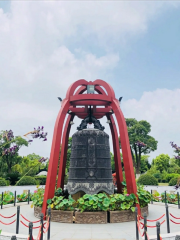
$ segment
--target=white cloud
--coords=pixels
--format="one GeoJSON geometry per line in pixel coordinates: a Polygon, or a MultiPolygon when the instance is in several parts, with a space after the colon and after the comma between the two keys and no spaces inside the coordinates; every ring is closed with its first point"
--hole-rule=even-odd
{"type": "Polygon", "coordinates": [[[140,100],[131,99],[122,103],[122,109],[126,118],[135,118],[139,121],[140,120],[144,120],[148,121],[151,125],[151,131],[150,135],[154,137],[158,142],[158,149],[151,154],[151,159],[162,153],[168,154],[172,157],[174,155],[173,150],[169,142],[174,141],[178,145],[180,145],[180,129],[179,125],[180,113],[180,89],[171,90],[165,89],[157,89],[156,91],[150,92],[144,92],[140,100]]]}
{"type": "Polygon", "coordinates": [[[81,78],[85,78],[89,81],[98,78],[110,81],[114,69],[120,62],[120,54],[118,51],[118,46],[126,43],[130,36],[147,31],[149,21],[155,18],[165,9],[168,4],[164,3],[160,3],[113,1],[94,1],[90,2],[86,1],[56,1],[11,1],[11,11],[5,14],[1,8],[0,10],[0,98],[1,110],[0,108],[1,125],[1,129],[10,129],[14,130],[15,135],[22,135],[27,132],[40,125],[44,125],[48,134],[48,142],[43,143],[37,141],[31,145],[31,147],[22,149],[20,154],[27,154],[32,152],[49,157],[54,124],[59,108],[58,96],[64,97],[68,87],[71,83],[81,78]],[[94,53],[93,48],[101,48],[101,53],[94,53]],[[88,51],[84,46],[86,42],[89,44],[88,51]]]}

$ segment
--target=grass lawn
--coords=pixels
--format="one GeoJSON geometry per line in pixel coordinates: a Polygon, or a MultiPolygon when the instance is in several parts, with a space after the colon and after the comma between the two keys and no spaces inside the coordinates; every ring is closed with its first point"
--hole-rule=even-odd
{"type": "Polygon", "coordinates": [[[168,183],[158,183],[158,186],[168,186],[168,183]]]}

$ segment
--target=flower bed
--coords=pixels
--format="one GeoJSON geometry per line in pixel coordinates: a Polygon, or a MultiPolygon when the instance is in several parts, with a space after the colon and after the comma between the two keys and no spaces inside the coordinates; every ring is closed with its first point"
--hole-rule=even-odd
{"type": "MultiPolygon", "coordinates": [[[[139,198],[139,202],[136,197],[134,193],[128,194],[126,187],[123,194],[115,194],[109,195],[105,193],[100,193],[92,195],[86,194],[84,195],[76,201],[69,195],[64,192],[60,188],[55,191],[55,195],[52,199],[48,199],[47,202],[48,208],[51,208],[51,221],[71,223],[74,221],[76,223],[92,223],[96,224],[99,223],[107,223],[107,215],[109,215],[109,222],[119,222],[134,221],[135,217],[135,206],[139,203],[142,210],[142,215],[146,211],[148,215],[148,204],[151,199],[151,194],[142,188],[144,187],[138,187],[138,191],[137,194],[139,198]]],[[[39,218],[40,216],[44,195],[44,189],[39,188],[33,195],[34,211],[34,215],[39,218]]]]}
{"type": "MultiPolygon", "coordinates": [[[[53,222],[68,223],[73,223],[73,211],[67,211],[55,210],[51,210],[51,221],[53,222]]],[[[40,219],[40,216],[42,209],[43,208],[39,207],[34,206],[34,216],[40,219]]]]}
{"type": "Polygon", "coordinates": [[[106,224],[107,222],[107,212],[106,212],[100,211],[102,212],[75,212],[75,223],[80,224],[106,224]]]}

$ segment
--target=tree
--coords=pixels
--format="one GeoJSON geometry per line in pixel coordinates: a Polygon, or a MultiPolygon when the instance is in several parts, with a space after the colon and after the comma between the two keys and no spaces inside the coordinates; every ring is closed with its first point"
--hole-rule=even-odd
{"type": "Polygon", "coordinates": [[[154,159],[153,160],[153,164],[155,165],[156,169],[158,169],[160,172],[161,174],[163,171],[163,170],[167,171],[170,165],[169,166],[170,160],[170,158],[168,154],[161,154],[154,159]]]}
{"type": "Polygon", "coordinates": [[[175,158],[176,159],[176,163],[180,166],[180,147],[178,146],[176,146],[178,145],[173,143],[173,142],[170,142],[170,143],[172,147],[173,149],[174,147],[174,152],[178,155],[173,157],[175,158]]]}
{"type": "Polygon", "coordinates": [[[26,140],[19,136],[14,137],[12,130],[7,131],[6,129],[6,131],[2,131],[0,134],[0,150],[1,164],[3,164],[5,168],[6,165],[8,173],[11,173],[12,169],[13,166],[17,164],[20,160],[20,158],[18,154],[20,148],[24,146],[28,146],[28,142],[26,140]]]}
{"type": "MultiPolygon", "coordinates": [[[[111,164],[112,172],[115,172],[115,163],[114,156],[112,152],[110,152],[111,160],[111,164]]],[[[121,158],[121,162],[122,170],[124,170],[124,166],[123,161],[122,153],[120,153],[121,158]]]]}
{"type": "Polygon", "coordinates": [[[12,171],[14,172],[18,172],[22,175],[23,175],[27,172],[28,172],[27,176],[34,176],[39,172],[39,168],[42,163],[38,161],[40,160],[38,159],[41,159],[41,157],[37,159],[38,158],[34,159],[30,159],[28,156],[24,156],[23,158],[22,156],[20,162],[12,167],[12,171]]]}
{"type": "MultiPolygon", "coordinates": [[[[133,162],[133,164],[136,170],[136,174],[138,174],[140,173],[140,169],[141,159],[142,154],[148,154],[152,151],[155,151],[157,148],[157,144],[158,142],[151,136],[149,134],[151,130],[151,126],[148,122],[144,120],[138,121],[136,119],[132,118],[128,118],[124,120],[126,120],[126,123],[128,131],[130,146],[133,162]]],[[[120,144],[120,149],[121,147],[121,142],[120,144]]]]}
{"type": "Polygon", "coordinates": [[[151,166],[148,160],[149,156],[147,155],[142,155],[140,161],[140,172],[143,173],[147,172],[151,167],[151,166]]]}
{"type": "Polygon", "coordinates": [[[171,158],[170,161],[169,167],[167,171],[169,173],[180,173],[180,168],[177,162],[180,161],[174,158],[171,158]]]}

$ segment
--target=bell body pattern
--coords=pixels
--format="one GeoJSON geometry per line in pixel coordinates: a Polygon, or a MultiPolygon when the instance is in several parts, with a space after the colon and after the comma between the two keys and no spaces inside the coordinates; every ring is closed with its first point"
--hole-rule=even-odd
{"type": "Polygon", "coordinates": [[[108,134],[98,129],[85,129],[77,132],[72,136],[72,145],[70,161],[69,176],[68,180],[67,187],[69,194],[74,194],[80,191],[82,191],[88,194],[95,194],[99,192],[103,191],[109,194],[114,194],[114,187],[112,178],[111,159],[110,155],[109,136],[108,134]]]}

